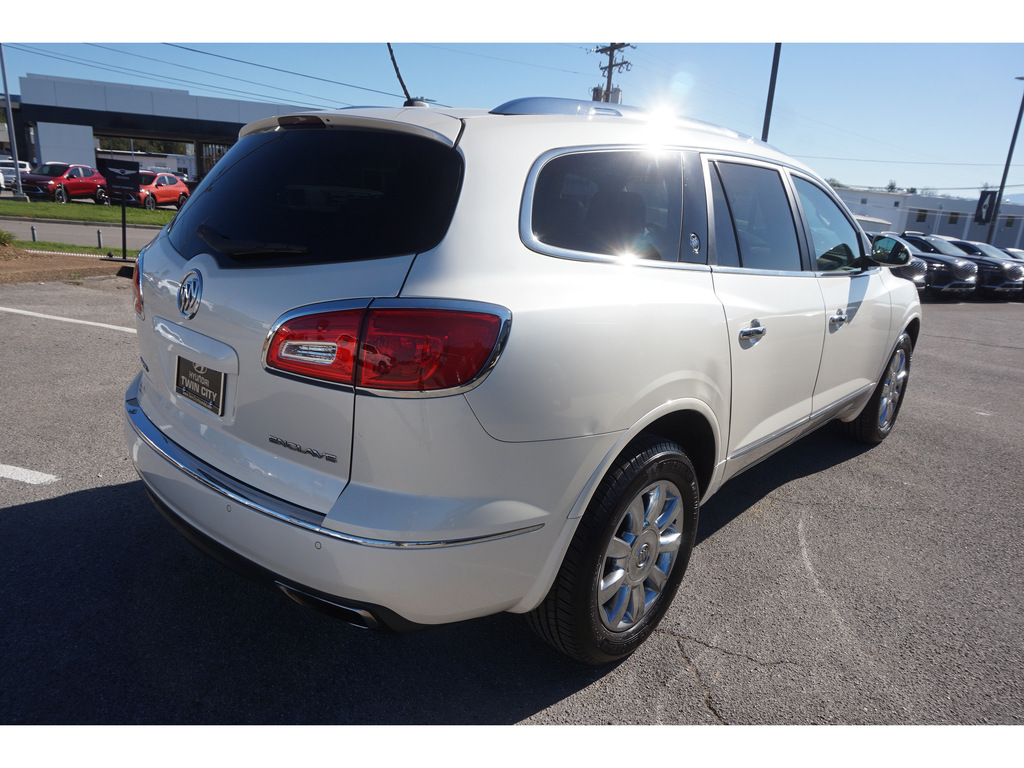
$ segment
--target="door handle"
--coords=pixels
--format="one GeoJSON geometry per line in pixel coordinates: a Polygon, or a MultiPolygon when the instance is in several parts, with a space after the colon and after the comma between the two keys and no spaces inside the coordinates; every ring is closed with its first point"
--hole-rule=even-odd
{"type": "Polygon", "coordinates": [[[830,325],[837,327],[841,326],[848,322],[849,318],[845,311],[840,309],[830,319],[830,325]]]}
{"type": "Polygon", "coordinates": [[[740,330],[739,337],[741,341],[753,341],[762,337],[766,334],[766,328],[760,324],[758,320],[754,319],[751,323],[750,327],[740,330]]]}

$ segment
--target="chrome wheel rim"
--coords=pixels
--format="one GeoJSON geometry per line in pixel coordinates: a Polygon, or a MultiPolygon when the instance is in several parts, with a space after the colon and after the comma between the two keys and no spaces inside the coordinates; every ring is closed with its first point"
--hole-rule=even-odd
{"type": "Polygon", "coordinates": [[[883,384],[879,407],[878,422],[879,429],[883,432],[889,431],[893,424],[898,406],[903,394],[908,374],[907,359],[906,351],[902,347],[897,349],[890,361],[883,384]]]}
{"type": "Polygon", "coordinates": [[[632,499],[623,512],[605,551],[597,585],[598,612],[604,626],[614,632],[626,631],[637,625],[652,609],[663,594],[678,556],[682,535],[679,529],[683,507],[678,486],[666,480],[661,480],[647,486],[632,499]]]}

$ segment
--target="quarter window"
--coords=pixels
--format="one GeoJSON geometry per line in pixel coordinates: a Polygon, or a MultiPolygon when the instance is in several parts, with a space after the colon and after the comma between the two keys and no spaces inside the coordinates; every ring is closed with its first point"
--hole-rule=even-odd
{"type": "MultiPolygon", "coordinates": [[[[792,212],[780,173],[772,168],[727,162],[716,163],[730,217],[741,268],[786,271],[801,271],[800,255],[792,212]]],[[[719,264],[728,264],[731,257],[731,246],[727,231],[730,223],[723,218],[726,214],[715,203],[715,227],[719,264]]],[[[712,173],[713,185],[719,182],[712,173]]]]}
{"type": "Polygon", "coordinates": [[[629,151],[583,152],[558,156],[547,163],[540,172],[535,185],[531,213],[531,229],[536,240],[545,245],[585,253],[671,261],[678,260],[682,185],[679,154],[673,153],[662,155],[629,151]]]}
{"type": "Polygon", "coordinates": [[[802,178],[793,178],[810,231],[814,258],[818,269],[822,271],[832,271],[852,268],[860,255],[860,237],[854,226],[830,197],[820,188],[802,178]]]}

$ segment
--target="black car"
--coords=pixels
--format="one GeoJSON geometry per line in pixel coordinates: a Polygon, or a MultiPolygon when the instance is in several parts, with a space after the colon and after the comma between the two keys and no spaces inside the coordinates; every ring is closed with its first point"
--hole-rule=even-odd
{"type": "MultiPolygon", "coordinates": [[[[969,260],[975,263],[978,267],[976,290],[978,295],[987,298],[1001,296],[1007,298],[1019,297],[1024,287],[1024,265],[1011,259],[989,245],[982,249],[975,247],[970,251],[957,243],[968,245],[968,241],[962,241],[945,236],[929,235],[913,232],[904,232],[902,238],[924,252],[937,253],[969,260]],[[990,248],[1000,255],[994,255],[986,249],[990,248]]],[[[980,244],[969,244],[975,246],[980,244]]]]}
{"type": "Polygon", "coordinates": [[[947,299],[967,296],[973,294],[976,288],[978,265],[969,259],[937,252],[930,252],[920,247],[909,239],[890,232],[886,232],[879,234],[869,234],[873,242],[879,237],[889,237],[904,245],[910,252],[913,257],[926,265],[926,274],[924,280],[926,292],[933,297],[947,299]]]}

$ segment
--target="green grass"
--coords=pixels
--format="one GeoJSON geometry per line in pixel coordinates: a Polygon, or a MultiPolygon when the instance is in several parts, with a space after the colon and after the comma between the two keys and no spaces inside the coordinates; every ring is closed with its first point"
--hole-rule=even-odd
{"type": "MultiPolygon", "coordinates": [[[[33,251],[63,252],[79,254],[86,254],[105,255],[110,254],[119,259],[122,254],[121,249],[101,248],[90,246],[73,245],[46,241],[34,241],[15,240],[10,244],[22,250],[33,251]]],[[[139,250],[127,249],[127,258],[136,258],[139,250]]]]}
{"type": "MultiPolygon", "coordinates": [[[[0,199],[0,216],[67,220],[114,224],[121,224],[122,208],[117,205],[98,205],[90,201],[74,201],[64,204],[45,202],[21,202],[10,199],[0,199]]],[[[129,207],[126,211],[126,223],[163,226],[169,222],[177,211],[173,209],[159,209],[152,211],[129,207]]]]}

